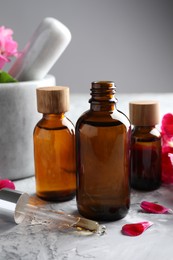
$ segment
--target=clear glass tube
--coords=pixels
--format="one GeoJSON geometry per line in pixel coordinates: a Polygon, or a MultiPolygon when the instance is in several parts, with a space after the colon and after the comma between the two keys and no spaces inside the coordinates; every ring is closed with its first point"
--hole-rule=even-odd
{"type": "Polygon", "coordinates": [[[99,225],[99,223],[88,219],[77,216],[71,215],[62,211],[60,211],[52,210],[37,206],[29,204],[25,204],[24,208],[18,208],[16,213],[21,214],[26,216],[24,217],[29,217],[33,220],[40,221],[41,223],[45,223],[45,221],[49,223],[56,223],[57,227],[61,228],[62,227],[70,228],[74,228],[77,230],[84,230],[99,234],[101,235],[105,233],[105,229],[106,229],[104,225],[99,225]]]}

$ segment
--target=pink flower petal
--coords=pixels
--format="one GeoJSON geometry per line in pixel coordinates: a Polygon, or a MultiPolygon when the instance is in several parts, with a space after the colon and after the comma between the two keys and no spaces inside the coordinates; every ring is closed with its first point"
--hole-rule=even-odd
{"type": "Polygon", "coordinates": [[[12,30],[8,28],[3,27],[5,26],[1,26],[0,29],[0,37],[4,38],[8,38],[11,39],[13,34],[13,30],[12,30]]]}
{"type": "Polygon", "coordinates": [[[165,207],[159,204],[154,203],[146,201],[142,201],[140,205],[142,209],[149,213],[159,214],[170,213],[171,213],[171,209],[165,207]]]}
{"type": "Polygon", "coordinates": [[[16,42],[12,40],[6,40],[4,48],[5,48],[5,53],[7,57],[10,56],[12,56],[17,53],[17,50],[18,46],[17,42],[16,42]]]}
{"type": "Polygon", "coordinates": [[[8,179],[4,179],[2,180],[1,178],[0,183],[0,189],[7,188],[11,189],[15,189],[15,186],[13,182],[8,179]]]}
{"type": "Polygon", "coordinates": [[[151,222],[145,221],[143,222],[136,223],[130,224],[125,224],[122,228],[122,232],[124,235],[131,236],[136,236],[140,235],[152,225],[154,224],[151,222]]]}
{"type": "Polygon", "coordinates": [[[17,42],[13,40],[12,36],[13,32],[12,30],[3,26],[1,26],[0,29],[0,55],[7,59],[2,61],[2,58],[1,61],[0,67],[2,70],[2,68],[5,64],[5,63],[10,61],[9,57],[15,56],[19,55],[18,54],[17,50],[18,46],[17,42]]]}
{"type": "Polygon", "coordinates": [[[168,113],[164,115],[162,119],[162,123],[161,128],[162,133],[168,137],[169,137],[173,136],[173,114],[169,113],[168,113]]]}
{"type": "Polygon", "coordinates": [[[162,182],[168,184],[173,183],[173,114],[169,113],[167,114],[165,114],[162,119],[161,129],[162,141],[162,182]]]}
{"type": "Polygon", "coordinates": [[[1,55],[0,56],[0,68],[1,70],[6,63],[7,61],[8,63],[8,59],[1,55]]]}
{"type": "Polygon", "coordinates": [[[172,147],[164,146],[166,147],[162,147],[162,180],[163,182],[168,184],[173,183],[173,149],[172,147]]]}

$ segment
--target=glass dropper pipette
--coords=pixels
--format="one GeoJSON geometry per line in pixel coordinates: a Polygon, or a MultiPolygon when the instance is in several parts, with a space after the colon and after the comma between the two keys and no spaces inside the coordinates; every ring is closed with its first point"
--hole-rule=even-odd
{"type": "Polygon", "coordinates": [[[62,228],[60,227],[74,228],[78,230],[84,230],[89,231],[93,233],[101,234],[105,233],[105,226],[99,224],[99,223],[82,217],[69,214],[62,211],[51,210],[43,207],[39,207],[30,203],[31,197],[27,193],[23,193],[19,191],[15,190],[7,189],[2,189],[0,192],[0,211],[7,215],[11,217],[15,223],[19,224],[27,217],[32,218],[30,219],[40,223],[46,223],[44,222],[51,223],[55,223],[57,227],[62,228]]]}
{"type": "Polygon", "coordinates": [[[15,211],[20,214],[25,214],[26,217],[30,217],[35,220],[38,221],[42,222],[46,221],[50,223],[56,223],[58,227],[61,227],[74,228],[78,230],[85,230],[93,232],[93,233],[102,234],[105,232],[105,226],[101,225],[99,225],[99,223],[82,217],[69,214],[63,211],[59,211],[48,209],[43,207],[39,207],[34,205],[28,204],[26,204],[22,211],[15,211]]]}

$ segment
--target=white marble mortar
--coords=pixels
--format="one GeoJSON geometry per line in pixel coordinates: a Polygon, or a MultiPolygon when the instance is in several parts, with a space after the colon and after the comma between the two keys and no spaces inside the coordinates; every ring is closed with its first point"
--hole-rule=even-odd
{"type": "Polygon", "coordinates": [[[41,116],[37,111],[36,96],[36,88],[42,86],[51,86],[55,85],[55,77],[51,75],[47,75],[44,79],[36,81],[28,81],[13,83],[0,84],[0,178],[8,178],[14,180],[31,176],[34,174],[33,144],[33,130],[37,122],[41,116]]]}

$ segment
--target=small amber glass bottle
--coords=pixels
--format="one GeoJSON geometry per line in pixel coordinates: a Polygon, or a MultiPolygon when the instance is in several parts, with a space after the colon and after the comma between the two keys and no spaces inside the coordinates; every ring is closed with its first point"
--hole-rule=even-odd
{"type": "Polygon", "coordinates": [[[130,114],[130,118],[132,125],[134,125],[132,132],[131,139],[131,186],[135,189],[148,191],[156,189],[161,185],[161,136],[159,130],[155,127],[159,122],[159,106],[158,102],[154,101],[142,101],[140,102],[131,102],[129,105],[130,114]]]}
{"type": "Polygon", "coordinates": [[[90,105],[90,110],[86,111],[78,120],[76,126],[77,167],[77,204],[79,212],[85,217],[96,220],[115,220],[123,218],[128,212],[130,200],[129,179],[129,149],[130,123],[127,117],[121,112],[116,109],[116,105],[115,92],[116,88],[114,82],[110,81],[100,81],[92,83],[90,105]]]}
{"type": "Polygon", "coordinates": [[[75,196],[76,190],[76,173],[75,142],[75,130],[73,125],[69,119],[65,116],[65,112],[69,109],[69,87],[44,87],[37,89],[37,104],[38,112],[43,113],[43,117],[37,124],[34,130],[34,156],[35,166],[36,188],[36,194],[43,199],[47,200],[60,201],[70,200],[75,196]]]}

